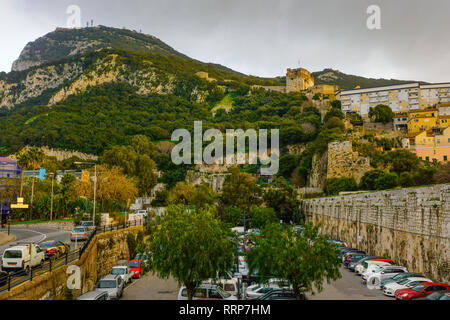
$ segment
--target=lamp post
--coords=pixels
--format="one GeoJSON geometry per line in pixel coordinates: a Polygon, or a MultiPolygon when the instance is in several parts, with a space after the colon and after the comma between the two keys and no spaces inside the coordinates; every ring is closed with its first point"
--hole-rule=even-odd
{"type": "Polygon", "coordinates": [[[52,176],[52,180],[51,197],[51,208],[50,217],[50,221],[52,221],[53,206],[53,202],[54,186],[54,175],[56,174],[52,173],[51,172],[52,176]]]}
{"type": "Polygon", "coordinates": [[[74,162],[74,164],[78,165],[85,164],[89,164],[94,165],[94,195],[93,212],[93,216],[92,218],[93,226],[95,226],[95,220],[96,202],[96,184],[97,178],[96,163],[90,162],[74,162]]]}

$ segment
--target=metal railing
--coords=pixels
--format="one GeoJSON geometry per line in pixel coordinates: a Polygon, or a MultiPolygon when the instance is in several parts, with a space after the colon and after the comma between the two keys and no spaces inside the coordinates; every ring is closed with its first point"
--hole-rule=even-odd
{"type": "Polygon", "coordinates": [[[133,221],[128,221],[121,224],[111,224],[97,227],[92,231],[87,239],[82,246],[71,251],[66,250],[65,254],[51,256],[43,263],[35,267],[29,268],[28,272],[22,269],[15,271],[6,273],[2,272],[0,274],[0,293],[2,293],[27,282],[31,281],[57,269],[81,259],[82,255],[86,250],[94,237],[98,234],[124,229],[135,226],[145,225],[145,220],[135,220],[133,221]]]}

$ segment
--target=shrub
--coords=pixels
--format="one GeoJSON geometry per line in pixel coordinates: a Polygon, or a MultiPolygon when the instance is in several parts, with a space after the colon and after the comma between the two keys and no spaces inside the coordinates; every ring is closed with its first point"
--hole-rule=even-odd
{"type": "Polygon", "coordinates": [[[364,190],[376,190],[375,182],[377,178],[384,174],[384,171],[377,169],[366,172],[361,179],[359,187],[359,189],[364,190]]]}
{"type": "Polygon", "coordinates": [[[334,178],[326,179],[324,191],[325,191],[326,195],[336,195],[343,191],[354,191],[358,190],[358,187],[356,182],[354,178],[352,176],[351,178],[347,177],[343,177],[339,178],[334,178]]]}
{"type": "Polygon", "coordinates": [[[383,190],[393,188],[397,186],[398,186],[398,175],[394,173],[388,173],[386,172],[381,175],[375,180],[375,186],[377,190],[383,190]]]}

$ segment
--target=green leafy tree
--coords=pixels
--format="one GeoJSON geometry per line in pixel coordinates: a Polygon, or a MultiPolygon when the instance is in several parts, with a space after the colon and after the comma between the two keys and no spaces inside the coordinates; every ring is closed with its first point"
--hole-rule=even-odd
{"type": "Polygon", "coordinates": [[[386,172],[381,175],[375,180],[375,186],[377,190],[381,190],[390,189],[395,187],[398,186],[398,174],[386,172]]]}
{"type": "Polygon", "coordinates": [[[377,169],[373,170],[371,170],[365,173],[364,174],[360,181],[359,188],[359,189],[364,190],[376,190],[376,183],[375,183],[377,178],[384,174],[384,171],[377,169]]]}
{"type": "Polygon", "coordinates": [[[33,147],[28,151],[28,155],[29,163],[30,165],[33,170],[32,185],[31,193],[30,208],[30,221],[32,218],[33,206],[34,196],[35,174],[36,169],[40,169],[39,168],[43,162],[45,157],[45,154],[42,149],[41,149],[37,147],[33,147]]]}
{"type": "Polygon", "coordinates": [[[352,177],[342,177],[340,178],[332,178],[326,179],[325,184],[324,192],[328,195],[337,195],[341,192],[346,191],[354,191],[358,190],[358,187],[356,182],[354,178],[352,177]]]}
{"type": "Polygon", "coordinates": [[[398,182],[400,186],[405,187],[409,187],[414,185],[414,182],[412,174],[408,172],[402,172],[399,177],[399,181],[398,182]]]}
{"type": "Polygon", "coordinates": [[[261,207],[255,207],[250,210],[249,215],[249,219],[250,223],[249,224],[251,228],[255,228],[262,229],[266,224],[270,223],[274,223],[278,221],[277,215],[274,209],[272,208],[267,207],[263,207],[259,206],[261,207]]]}
{"type": "Polygon", "coordinates": [[[162,279],[172,276],[181,285],[186,286],[188,298],[191,301],[197,287],[205,280],[215,276],[217,272],[221,273],[229,270],[233,262],[233,243],[229,239],[231,233],[219,220],[214,217],[214,210],[201,210],[190,213],[181,206],[169,206],[166,214],[163,218],[157,217],[155,225],[148,240],[149,248],[152,253],[152,267],[162,279]]]}
{"type": "Polygon", "coordinates": [[[276,178],[273,183],[271,188],[268,189],[264,192],[263,197],[266,206],[272,208],[277,214],[277,218],[289,224],[292,221],[299,222],[303,219],[300,215],[299,205],[300,205],[299,201],[297,198],[297,194],[295,190],[292,186],[287,184],[286,180],[282,178],[276,178]]]}
{"type": "Polygon", "coordinates": [[[226,179],[223,186],[222,195],[222,201],[225,206],[235,206],[248,211],[253,204],[257,201],[259,191],[255,181],[253,177],[246,173],[241,173],[238,167],[234,166],[228,170],[232,173],[226,179]]]}
{"type": "Polygon", "coordinates": [[[369,110],[369,117],[375,121],[376,122],[381,122],[385,124],[392,121],[394,114],[389,106],[381,104],[380,104],[373,108],[371,107],[369,110]]]}
{"type": "Polygon", "coordinates": [[[264,282],[273,277],[283,279],[289,282],[292,287],[297,299],[301,298],[302,293],[309,292],[313,292],[313,285],[319,292],[323,290],[323,282],[339,279],[341,275],[339,271],[340,263],[336,256],[336,248],[332,243],[328,242],[326,237],[319,234],[318,230],[319,226],[314,226],[309,223],[305,225],[305,229],[302,232],[294,230],[289,226],[274,223],[266,225],[262,232],[263,237],[256,238],[256,245],[248,254],[248,260],[250,273],[257,269],[264,282]]]}

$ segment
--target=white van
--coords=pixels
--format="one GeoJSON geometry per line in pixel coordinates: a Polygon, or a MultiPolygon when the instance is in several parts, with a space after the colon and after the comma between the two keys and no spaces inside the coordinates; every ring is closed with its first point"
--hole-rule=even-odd
{"type": "Polygon", "coordinates": [[[34,244],[27,245],[23,245],[15,246],[5,249],[2,256],[1,265],[3,271],[17,271],[22,270],[28,273],[32,267],[41,266],[44,264],[45,258],[45,254],[43,250],[38,246],[34,244]],[[30,245],[31,247],[31,256],[30,253],[30,245]]]}

